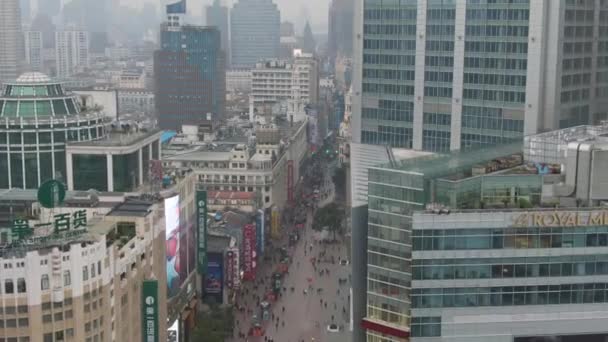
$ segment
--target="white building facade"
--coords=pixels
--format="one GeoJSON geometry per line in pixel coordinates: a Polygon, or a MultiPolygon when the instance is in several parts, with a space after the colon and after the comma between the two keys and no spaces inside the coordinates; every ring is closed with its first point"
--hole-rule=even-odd
{"type": "Polygon", "coordinates": [[[25,51],[25,61],[27,64],[30,71],[38,72],[42,72],[43,64],[43,39],[41,31],[27,31],[24,33],[25,51]]]}
{"type": "Polygon", "coordinates": [[[89,33],[85,31],[68,30],[66,31],[59,31],[55,33],[56,45],[56,53],[57,75],[58,78],[64,78],[68,77],[82,69],[89,67],[89,33]]]}
{"type": "Polygon", "coordinates": [[[293,115],[296,122],[301,120],[305,114],[304,107],[309,104],[316,104],[319,99],[319,70],[318,61],[310,54],[297,54],[292,61],[286,61],[274,60],[257,63],[251,71],[250,115],[251,119],[255,112],[262,113],[265,107],[283,103],[288,108],[285,108],[287,115],[293,115]]]}

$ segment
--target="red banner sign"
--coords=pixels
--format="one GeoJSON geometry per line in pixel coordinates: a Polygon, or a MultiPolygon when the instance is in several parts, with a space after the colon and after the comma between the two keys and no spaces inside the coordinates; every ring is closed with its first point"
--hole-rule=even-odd
{"type": "Polygon", "coordinates": [[[255,280],[255,273],[256,263],[255,259],[256,255],[255,248],[256,250],[256,230],[254,224],[249,224],[244,226],[243,233],[243,244],[242,248],[243,254],[243,280],[255,280]]]}
{"type": "Polygon", "coordinates": [[[226,269],[225,270],[225,278],[226,276],[225,282],[226,286],[231,289],[238,289],[240,285],[239,272],[239,260],[238,258],[239,254],[237,248],[231,248],[227,250],[225,260],[226,260],[225,265],[226,269]]]}

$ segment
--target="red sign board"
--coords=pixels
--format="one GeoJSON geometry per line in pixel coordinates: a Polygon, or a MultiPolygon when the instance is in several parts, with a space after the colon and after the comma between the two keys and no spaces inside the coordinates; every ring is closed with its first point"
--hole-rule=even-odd
{"type": "Polygon", "coordinates": [[[293,160],[289,160],[287,165],[288,167],[288,177],[287,182],[288,180],[288,187],[287,185],[288,191],[288,199],[291,204],[294,200],[294,164],[293,160]]]}
{"type": "Polygon", "coordinates": [[[248,224],[244,226],[243,233],[243,249],[242,247],[243,255],[243,280],[255,280],[255,273],[256,263],[255,259],[256,241],[256,230],[254,224],[248,224]]]}

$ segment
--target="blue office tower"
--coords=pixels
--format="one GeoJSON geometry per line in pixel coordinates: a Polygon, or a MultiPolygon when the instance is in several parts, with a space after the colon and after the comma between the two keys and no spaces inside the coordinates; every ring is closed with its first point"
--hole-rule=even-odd
{"type": "Polygon", "coordinates": [[[188,124],[196,125],[208,119],[209,112],[213,120],[218,120],[223,116],[225,101],[225,55],[221,48],[221,36],[217,28],[183,25],[169,22],[161,27],[161,48],[154,53],[154,67],[156,91],[155,101],[160,127],[164,129],[180,129],[181,125],[188,124]]]}

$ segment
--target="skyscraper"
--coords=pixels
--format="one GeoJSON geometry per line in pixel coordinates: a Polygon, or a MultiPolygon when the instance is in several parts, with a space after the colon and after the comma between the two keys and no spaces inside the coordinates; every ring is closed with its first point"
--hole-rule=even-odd
{"type": "Polygon", "coordinates": [[[27,64],[27,68],[31,71],[35,71],[39,72],[42,71],[43,57],[43,37],[42,32],[38,31],[26,31],[24,35],[25,51],[25,61],[27,64]]]}
{"type": "MultiPolygon", "coordinates": [[[[511,1],[415,1],[392,3],[365,0],[355,2],[353,105],[351,159],[353,182],[364,178],[365,184],[353,184],[353,189],[362,189],[359,199],[353,191],[352,226],[352,250],[363,250],[370,253],[353,253],[353,314],[354,328],[353,341],[403,341],[405,335],[421,336],[421,329],[437,334],[435,318],[419,314],[410,321],[410,307],[420,306],[409,290],[399,284],[416,284],[400,261],[413,259],[410,237],[415,235],[403,223],[412,220],[414,210],[423,210],[426,203],[440,201],[435,193],[426,189],[430,179],[420,165],[412,162],[411,169],[400,167],[398,172],[411,179],[418,177],[420,181],[402,180],[378,173],[366,159],[377,154],[357,150],[386,147],[357,144],[385,145],[440,152],[502,142],[541,131],[599,121],[606,117],[608,82],[608,25],[608,3],[599,0],[511,1]],[[361,326],[367,328],[367,338],[361,326]]],[[[471,188],[458,185],[468,180],[462,175],[480,163],[480,158],[470,165],[457,156],[428,166],[429,173],[442,172],[452,167],[459,176],[445,179],[456,191],[448,191],[450,198],[465,199],[470,195],[458,195],[457,190],[472,194],[471,188]]],[[[443,298],[438,307],[447,306],[451,298],[436,296],[431,302],[443,298]]],[[[430,293],[449,294],[435,283],[430,293]]],[[[404,165],[393,160],[389,153],[387,165],[404,165]]],[[[458,331],[451,324],[447,335],[458,331]]],[[[518,197],[520,190],[509,190],[518,197]]],[[[504,325],[512,332],[514,325],[504,325]]]]}
{"type": "Polygon", "coordinates": [[[21,31],[21,16],[19,6],[19,0],[2,0],[0,3],[0,81],[8,81],[15,80],[19,74],[21,67],[21,63],[23,56],[23,37],[21,31]]]}
{"type": "Polygon", "coordinates": [[[354,113],[353,139],[360,142],[434,151],[445,151],[502,141],[540,131],[589,123],[606,118],[608,96],[608,31],[606,27],[607,3],[603,1],[470,1],[449,1],[407,2],[395,5],[366,0],[355,17],[361,20],[357,25],[354,113]]]}
{"type": "Polygon", "coordinates": [[[154,54],[154,70],[156,89],[155,100],[156,110],[158,114],[160,127],[164,129],[179,129],[184,124],[198,124],[207,119],[207,114],[211,113],[214,119],[222,118],[224,112],[225,94],[225,60],[224,53],[221,49],[221,36],[219,30],[214,27],[204,27],[189,25],[181,25],[179,19],[185,12],[185,7],[180,7],[183,2],[167,6],[168,13],[174,12],[168,17],[172,20],[161,25],[161,47],[154,54]]]}
{"type": "Polygon", "coordinates": [[[229,55],[230,57],[229,49],[230,45],[229,40],[229,11],[228,7],[222,5],[220,0],[214,0],[213,6],[206,6],[206,26],[215,26],[220,31],[221,37],[221,48],[225,53],[227,60],[226,64],[229,65],[230,64],[229,55]]]}
{"type": "Polygon", "coordinates": [[[80,70],[89,66],[89,33],[84,31],[72,30],[62,31],[56,32],[55,37],[57,72],[57,78],[65,78],[70,76],[80,70]]]}
{"type": "Polygon", "coordinates": [[[31,19],[31,5],[30,0],[19,0],[20,4],[20,6],[21,20],[26,23],[30,21],[31,19]]]}
{"type": "Polygon", "coordinates": [[[275,4],[270,0],[239,0],[234,6],[231,12],[231,41],[232,65],[236,67],[251,67],[260,60],[276,58],[279,56],[280,46],[280,12],[275,4]]]}
{"type": "Polygon", "coordinates": [[[307,53],[312,53],[314,54],[316,50],[316,44],[310,25],[308,21],[307,21],[304,29],[302,39],[302,43],[303,51],[307,53]]]}
{"type": "Polygon", "coordinates": [[[328,26],[329,24],[328,50],[329,56],[333,62],[338,55],[349,57],[352,56],[353,36],[354,0],[332,0],[329,10],[328,26]]]}

